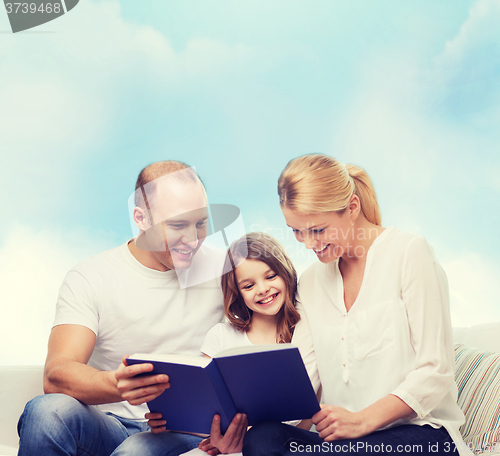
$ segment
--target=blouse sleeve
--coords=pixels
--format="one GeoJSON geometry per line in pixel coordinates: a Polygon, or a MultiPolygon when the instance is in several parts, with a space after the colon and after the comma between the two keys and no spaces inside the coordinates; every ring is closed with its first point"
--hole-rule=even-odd
{"type": "Polygon", "coordinates": [[[411,343],[416,354],[413,368],[392,394],[400,398],[407,404],[422,418],[431,412],[442,400],[450,390],[454,380],[454,364],[452,330],[449,309],[448,283],[444,271],[437,261],[432,248],[423,237],[417,237],[408,245],[403,259],[401,296],[406,308],[410,331],[411,343]]]}

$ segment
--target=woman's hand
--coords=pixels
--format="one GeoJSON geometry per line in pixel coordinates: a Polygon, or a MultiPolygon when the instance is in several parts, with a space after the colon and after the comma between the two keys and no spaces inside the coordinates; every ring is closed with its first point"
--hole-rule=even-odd
{"type": "Polygon", "coordinates": [[[350,439],[361,437],[369,434],[399,419],[411,419],[417,416],[415,413],[403,400],[396,396],[389,394],[359,412],[351,412],[341,407],[321,404],[321,411],[317,413],[313,416],[312,421],[315,425],[320,437],[326,441],[330,441],[349,438],[350,439]]]}
{"type": "Polygon", "coordinates": [[[364,421],[363,416],[360,412],[357,413],[351,412],[342,407],[321,404],[321,410],[313,416],[312,421],[316,426],[317,431],[319,432],[319,437],[328,442],[330,441],[344,439],[354,439],[369,434],[370,430],[364,421]]]}
{"type": "Polygon", "coordinates": [[[166,427],[166,420],[162,420],[162,414],[160,413],[149,413],[149,412],[145,414],[145,418],[148,419],[148,424],[151,428],[151,432],[154,434],[165,432],[167,432],[166,427]]]}

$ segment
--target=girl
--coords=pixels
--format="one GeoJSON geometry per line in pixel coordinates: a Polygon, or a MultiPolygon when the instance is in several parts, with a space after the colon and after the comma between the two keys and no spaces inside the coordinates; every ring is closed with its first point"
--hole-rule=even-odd
{"type": "Polygon", "coordinates": [[[296,271],[282,246],[272,237],[264,233],[250,233],[232,244],[228,251],[223,271],[230,271],[222,276],[221,281],[224,300],[224,312],[230,323],[220,323],[208,331],[201,350],[207,356],[212,357],[224,349],[240,346],[258,344],[287,343],[291,342],[294,329],[301,317],[295,307],[295,297],[297,285],[296,271]]]}
{"type": "MultiPolygon", "coordinates": [[[[304,337],[294,338],[294,331],[301,318],[296,308],[297,275],[292,263],[281,244],[272,237],[264,233],[257,232],[248,234],[232,244],[227,253],[223,270],[228,272],[222,276],[221,283],[224,300],[224,311],[229,322],[218,324],[208,331],[201,349],[206,357],[213,357],[222,350],[248,345],[283,343],[293,343],[299,347],[316,392],[320,388],[311,343],[304,337]],[[306,353],[301,347],[310,347],[306,353]]],[[[153,433],[163,432],[167,427],[159,414],[147,413],[146,417],[153,433]]],[[[219,454],[218,449],[212,446],[209,438],[201,442],[199,447],[210,454],[219,454]]],[[[290,423],[305,429],[311,428],[311,420],[290,423]]],[[[235,446],[229,452],[242,450],[235,446]]],[[[307,334],[303,330],[299,334],[307,334]]]]}
{"type": "Polygon", "coordinates": [[[347,455],[354,447],[357,454],[401,453],[425,455],[454,453],[457,446],[462,454],[471,454],[461,444],[459,429],[464,417],[456,402],[453,347],[446,276],[436,259],[432,249],[423,237],[402,232],[393,227],[383,228],[374,189],[367,174],[356,166],[344,165],[331,157],[320,155],[306,155],[291,161],[279,177],[278,190],[282,211],[297,240],[316,253],[319,260],[302,274],[298,289],[301,303],[309,322],[326,405],[312,419],[320,435],[277,423],[263,423],[252,428],[246,435],[243,450],[244,456],[296,454],[297,442],[304,448],[320,445],[324,453],[347,455]]]}

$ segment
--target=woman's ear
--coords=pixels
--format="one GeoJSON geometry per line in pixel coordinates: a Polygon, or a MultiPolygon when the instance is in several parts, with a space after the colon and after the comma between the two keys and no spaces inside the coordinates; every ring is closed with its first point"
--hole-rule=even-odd
{"type": "Polygon", "coordinates": [[[147,215],[143,209],[137,206],[134,208],[133,217],[134,221],[140,230],[145,232],[150,226],[147,215]]]}
{"type": "Polygon", "coordinates": [[[349,213],[349,217],[350,217],[352,221],[355,221],[359,215],[361,211],[361,204],[358,196],[357,195],[353,195],[347,208],[349,213]]]}

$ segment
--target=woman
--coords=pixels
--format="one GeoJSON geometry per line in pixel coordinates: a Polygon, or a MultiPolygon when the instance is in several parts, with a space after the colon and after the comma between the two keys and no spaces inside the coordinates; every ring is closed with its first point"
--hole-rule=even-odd
{"type": "Polygon", "coordinates": [[[344,165],[331,157],[320,155],[306,155],[291,161],[279,177],[278,187],[281,209],[297,240],[316,253],[319,260],[302,275],[299,284],[299,297],[311,330],[325,405],[312,419],[319,434],[276,423],[264,423],[251,429],[245,439],[243,451],[244,456],[311,453],[352,454],[449,454],[460,450],[460,454],[472,454],[463,446],[458,429],[465,418],[456,403],[453,347],[446,276],[424,238],[381,226],[380,212],[373,187],[367,174],[356,166],[344,165]]]}

